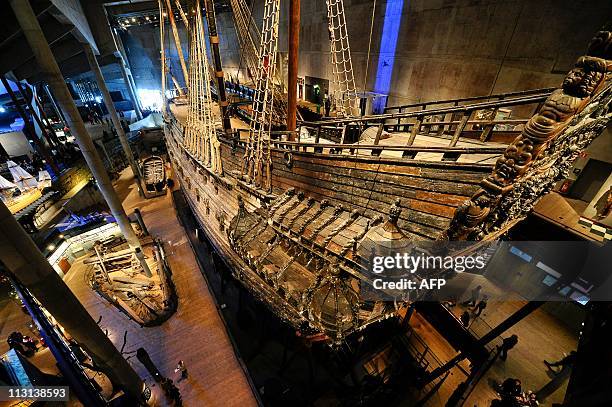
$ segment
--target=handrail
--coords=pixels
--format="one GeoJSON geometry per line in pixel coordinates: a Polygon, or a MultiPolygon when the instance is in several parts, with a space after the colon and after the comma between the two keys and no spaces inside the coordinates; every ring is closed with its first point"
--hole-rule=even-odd
{"type": "Polygon", "coordinates": [[[378,115],[366,116],[355,118],[346,118],[323,121],[309,122],[301,122],[301,126],[314,127],[346,124],[381,121],[389,119],[399,119],[412,117],[427,116],[445,113],[462,112],[469,112],[491,108],[512,106],[524,104],[529,104],[544,101],[548,96],[548,94],[530,96],[508,100],[503,100],[492,102],[484,102],[468,105],[464,105],[416,111],[399,113],[390,113],[378,115]]]}
{"type": "Polygon", "coordinates": [[[403,109],[424,106],[451,103],[457,103],[485,99],[497,99],[499,100],[510,97],[531,95],[536,94],[549,94],[557,88],[540,88],[528,90],[489,95],[477,96],[454,99],[450,99],[435,101],[418,102],[409,104],[392,106],[385,107],[384,111],[403,109]]]}
{"type": "MultiPolygon", "coordinates": [[[[377,150],[400,151],[412,152],[416,153],[420,152],[441,153],[479,154],[502,154],[506,149],[506,147],[453,147],[431,146],[413,146],[363,144],[314,143],[289,141],[280,141],[272,140],[271,145],[280,149],[278,150],[298,151],[302,148],[336,149],[341,150],[345,149],[352,150],[377,150]],[[291,148],[284,148],[278,147],[284,145],[291,148]]],[[[245,140],[232,140],[226,137],[221,136],[220,138],[228,142],[235,142],[240,145],[249,143],[245,140]]]]}

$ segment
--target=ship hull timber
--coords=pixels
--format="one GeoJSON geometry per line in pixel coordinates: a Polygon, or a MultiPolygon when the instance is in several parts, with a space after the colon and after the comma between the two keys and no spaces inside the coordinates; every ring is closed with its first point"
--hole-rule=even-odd
{"type": "MultiPolygon", "coordinates": [[[[443,108],[354,119],[341,119],[302,124],[315,142],[284,142],[281,133],[270,133],[271,188],[265,190],[248,181],[241,171],[247,141],[238,133],[218,135],[220,160],[224,168],[223,176],[193,156],[183,144],[185,129],[181,119],[184,115],[174,105],[166,117],[165,131],[169,155],[188,202],[201,226],[222,258],[226,260],[238,280],[277,315],[305,334],[321,333],[338,345],[350,334],[380,320],[393,316],[396,310],[383,302],[365,303],[359,298],[359,289],[371,281],[358,247],[373,247],[382,236],[399,247],[407,247],[419,240],[487,240],[498,237],[527,215],[534,204],[568,173],[575,158],[603,131],[612,117],[608,107],[612,101],[612,57],[609,53],[612,33],[600,31],[590,45],[587,56],[580,58],[560,88],[551,93],[521,96],[514,99],[443,108]],[[498,107],[527,105],[541,102],[531,119],[519,121],[518,134],[508,146],[485,146],[498,128],[494,118],[498,107]],[[385,130],[410,133],[405,145],[381,143],[385,130]],[[478,147],[462,147],[460,141],[464,131],[481,130],[478,147]],[[445,140],[449,143],[438,147],[416,145],[417,136],[429,136],[433,129],[438,141],[445,140]],[[347,128],[358,123],[359,134],[352,144],[348,142],[347,128]],[[493,119],[473,121],[479,110],[491,112],[493,119]],[[321,142],[322,131],[333,136],[321,142]]],[[[400,298],[399,305],[413,298],[400,298]]]]}
{"type": "MultiPolygon", "coordinates": [[[[200,161],[182,145],[185,129],[172,105],[165,124],[166,141],[174,173],[198,222],[216,250],[227,263],[233,274],[255,297],[265,303],[280,318],[306,334],[323,333],[337,344],[348,335],[373,323],[397,315],[393,305],[378,303],[366,310],[360,308],[358,293],[360,285],[368,280],[354,255],[358,245],[375,226],[381,223],[398,197],[402,197],[402,211],[398,213],[396,222],[404,239],[433,240],[448,226],[454,210],[476,190],[481,179],[492,170],[492,164],[463,163],[361,155],[355,156],[317,152],[310,145],[273,143],[271,154],[273,188],[271,193],[247,183],[239,174],[246,143],[236,138],[219,136],[224,175],[218,175],[200,161]],[[350,300],[343,301],[346,319],[339,323],[340,329],[335,329],[330,305],[308,307],[304,306],[317,301],[321,290],[335,290],[350,300]],[[250,235],[238,240],[235,232],[236,224],[246,212],[251,219],[249,225],[250,235]],[[336,275],[327,271],[334,266],[343,277],[339,288],[335,289],[336,275]],[[278,281],[278,274],[288,275],[287,281],[278,281]],[[285,203],[287,191],[296,191],[285,203]]],[[[466,155],[482,153],[468,148],[459,148],[466,155]]],[[[489,154],[500,154],[504,149],[495,148],[487,150],[489,154]]],[[[434,153],[441,156],[443,152],[433,148],[434,153]]]]}

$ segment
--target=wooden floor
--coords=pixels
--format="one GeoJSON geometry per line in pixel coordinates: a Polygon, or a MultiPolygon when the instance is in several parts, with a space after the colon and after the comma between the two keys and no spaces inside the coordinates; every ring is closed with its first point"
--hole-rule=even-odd
{"type": "Polygon", "coordinates": [[[556,192],[551,192],[543,197],[536,205],[533,211],[534,215],[540,217],[565,229],[570,232],[575,234],[581,238],[593,241],[603,241],[603,237],[591,232],[589,229],[579,224],[580,214],[587,208],[588,203],[569,199],[556,192]]]}
{"type": "MultiPolygon", "coordinates": [[[[504,333],[503,338],[515,334],[520,338],[518,344],[508,352],[508,357],[505,362],[498,359],[479,382],[463,406],[473,407],[489,407],[492,400],[496,398],[496,393],[493,387],[495,383],[500,383],[508,377],[519,378],[522,382],[524,392],[528,390],[536,391],[540,389],[552,379],[553,375],[546,367],[543,360],[557,361],[577,347],[578,335],[560,321],[542,309],[538,309],[504,333]]],[[[474,320],[472,327],[477,337],[481,336],[524,305],[525,301],[504,301],[502,302],[490,302],[480,317],[474,320]]],[[[425,320],[417,312],[411,320],[411,326],[427,344],[442,362],[452,359],[457,353],[449,343],[425,320]]],[[[455,367],[438,392],[428,401],[427,406],[434,407],[443,407],[450,394],[467,376],[455,367]]],[[[544,401],[539,404],[542,406],[550,406],[554,403],[562,403],[567,385],[567,380],[562,386],[544,401]]],[[[466,308],[458,304],[452,311],[459,316],[466,308]]],[[[462,365],[468,371],[469,363],[465,360],[462,365]]]]}
{"type": "MultiPolygon", "coordinates": [[[[183,360],[189,372],[189,379],[177,383],[186,406],[254,406],[256,402],[244,372],[236,358],[225,328],[199,269],[184,232],[175,215],[170,195],[143,201],[139,198],[134,184],[130,184],[124,173],[115,186],[129,215],[135,207],[140,208],[149,231],[164,241],[179,297],[179,305],[177,313],[159,327],[141,328],[116,309],[94,294],[84,280],[85,265],[77,261],[65,276],[65,282],[77,296],[95,320],[102,317],[100,326],[109,332],[109,336],[118,348],[122,346],[124,332],[127,331],[127,343],[125,350],[128,354],[141,347],[145,348],[162,374],[175,380],[179,378],[174,370],[178,361],[183,360]]],[[[128,360],[152,388],[155,393],[159,390],[146,370],[134,356],[128,360]]]]}

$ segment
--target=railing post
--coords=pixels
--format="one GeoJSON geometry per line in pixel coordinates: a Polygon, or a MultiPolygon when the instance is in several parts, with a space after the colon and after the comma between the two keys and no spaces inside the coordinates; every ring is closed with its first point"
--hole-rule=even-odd
{"type": "Polygon", "coordinates": [[[323,151],[323,149],[321,147],[315,146],[318,145],[320,141],[321,125],[317,125],[317,126],[315,138],[315,143],[314,152],[317,153],[322,153],[323,151]]]}
{"type": "MultiPolygon", "coordinates": [[[[398,117],[397,122],[397,129],[396,129],[398,132],[401,124],[401,117],[398,117]]],[[[402,109],[401,106],[398,110],[398,114],[401,114],[402,113],[402,109]]]]}
{"type": "Polygon", "coordinates": [[[485,126],[481,134],[479,139],[483,142],[488,141],[489,138],[494,126],[493,123],[492,123],[485,125],[485,126]]]}
{"type": "Polygon", "coordinates": [[[423,120],[423,116],[417,116],[416,121],[413,125],[412,128],[410,136],[408,141],[407,146],[412,146],[419,131],[423,120]]]}
{"type": "Polygon", "coordinates": [[[437,126],[436,137],[440,138],[443,136],[444,132],[444,127],[445,125],[443,123],[445,120],[446,114],[442,114],[442,118],[439,118],[439,114],[437,120],[439,120],[443,124],[438,124],[437,126]]]}
{"type": "Polygon", "coordinates": [[[456,128],[453,136],[449,145],[449,147],[454,147],[456,146],[461,134],[465,128],[471,114],[471,111],[465,111],[462,117],[460,122],[456,128]]]}
{"type": "MultiPolygon", "coordinates": [[[[382,134],[384,130],[384,124],[385,123],[381,122],[377,130],[377,133],[374,140],[374,145],[378,145],[380,141],[382,134]]],[[[371,155],[378,156],[380,156],[382,149],[372,149],[371,151],[371,155]]]]}

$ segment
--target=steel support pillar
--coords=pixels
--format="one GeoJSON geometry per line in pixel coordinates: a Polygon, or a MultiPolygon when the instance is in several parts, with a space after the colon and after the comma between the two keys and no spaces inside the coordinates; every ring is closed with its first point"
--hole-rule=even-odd
{"type": "MultiPolygon", "coordinates": [[[[530,301],[486,334],[479,339],[474,345],[476,348],[485,345],[530,314],[545,303],[542,301],[530,301]]],[[[462,360],[470,356],[474,349],[468,349],[460,353],[448,362],[440,367],[433,370],[428,376],[425,381],[425,384],[440,376],[451,369],[462,360]]]]}
{"type": "Polygon", "coordinates": [[[88,61],[96,79],[97,84],[102,96],[112,122],[117,132],[123,151],[126,156],[138,188],[140,195],[144,196],[140,179],[140,172],[131,149],[128,139],[122,126],[120,120],[113,102],[103,77],[100,67],[89,43],[85,43],[84,48],[88,61]]]}
{"type": "Polygon", "coordinates": [[[11,6],[37,62],[41,72],[45,78],[63,111],[65,115],[72,134],[75,138],[86,161],[110,210],[129,244],[134,249],[140,247],[140,242],[131,226],[127,216],[109,178],[92,140],[86,129],[82,118],[74,102],[53,54],[36,17],[28,0],[10,0],[11,6]]]}
{"type": "Polygon", "coordinates": [[[36,134],[34,127],[27,114],[18,99],[15,93],[14,93],[4,75],[1,75],[0,79],[7,91],[11,99],[24,121],[24,132],[29,141],[31,141],[34,145],[35,150],[47,161],[58,177],[60,172],[60,171],[49,151],[41,140],[36,134]]]}
{"type": "Polygon", "coordinates": [[[43,88],[45,91],[58,117],[58,121],[59,119],[65,127],[69,127],[68,126],[62,111],[60,110],[54,97],[49,89],[48,84],[43,84],[43,88]]]}
{"type": "Polygon", "coordinates": [[[141,107],[138,97],[136,87],[132,77],[124,47],[120,36],[114,28],[110,28],[112,37],[114,39],[117,50],[115,54],[117,56],[123,78],[133,103],[135,112],[139,121],[143,118],[141,107]]]}
{"type": "MultiPolygon", "coordinates": [[[[48,128],[45,124],[42,119],[37,113],[34,108],[32,103],[26,90],[21,83],[22,82],[17,81],[16,83],[18,87],[20,93],[25,102],[28,109],[31,115],[34,119],[41,131],[41,135],[46,139],[47,143],[51,148],[55,148],[58,144],[52,137],[54,134],[49,134],[48,128]]],[[[32,92],[32,97],[34,96],[32,92]]]]}
{"type": "MultiPolygon", "coordinates": [[[[31,292],[42,305],[80,345],[84,347],[100,368],[106,374],[116,387],[122,388],[126,393],[136,400],[142,400],[142,395],[145,388],[144,383],[101,329],[68,287],[64,283],[29,236],[21,227],[4,203],[0,201],[0,260],[12,275],[31,292]]],[[[31,18],[36,18],[27,0],[10,0],[16,11],[26,7],[30,10],[31,18]]]]}

